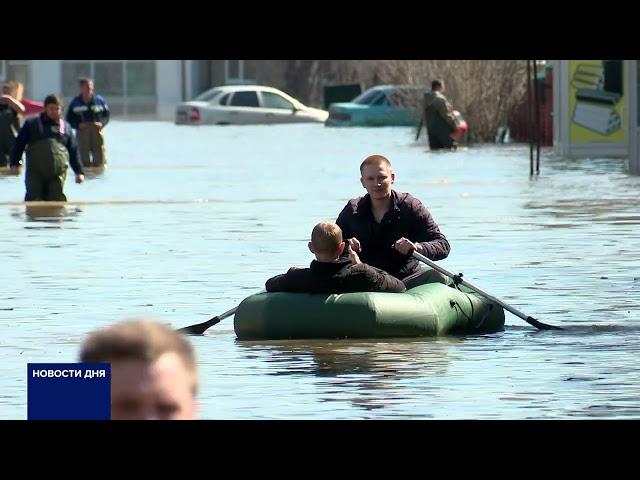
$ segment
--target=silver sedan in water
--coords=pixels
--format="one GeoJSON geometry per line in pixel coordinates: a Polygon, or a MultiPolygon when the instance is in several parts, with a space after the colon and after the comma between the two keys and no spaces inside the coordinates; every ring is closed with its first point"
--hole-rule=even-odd
{"type": "Polygon", "coordinates": [[[256,124],[314,122],[322,123],[328,118],[328,111],[308,107],[280,90],[271,87],[251,85],[218,86],[204,92],[191,101],[180,103],[176,109],[175,124],[180,125],[197,125],[256,124]]]}

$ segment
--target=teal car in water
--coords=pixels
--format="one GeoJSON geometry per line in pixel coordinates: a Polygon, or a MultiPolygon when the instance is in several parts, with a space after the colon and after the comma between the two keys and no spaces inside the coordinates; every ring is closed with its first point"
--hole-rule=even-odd
{"type": "Polygon", "coordinates": [[[325,126],[414,126],[419,123],[424,92],[428,91],[427,86],[411,85],[378,85],[365,91],[350,102],[334,103],[329,106],[329,116],[325,122],[325,126]]]}

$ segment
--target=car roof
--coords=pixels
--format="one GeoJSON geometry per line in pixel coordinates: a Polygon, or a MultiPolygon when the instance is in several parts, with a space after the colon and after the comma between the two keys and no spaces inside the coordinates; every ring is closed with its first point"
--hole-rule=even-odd
{"type": "Polygon", "coordinates": [[[422,89],[429,88],[425,85],[405,84],[387,84],[383,85],[377,85],[370,88],[369,90],[383,90],[404,89],[422,89]]]}
{"type": "Polygon", "coordinates": [[[273,87],[264,86],[260,85],[246,84],[239,84],[237,85],[227,85],[214,87],[208,90],[209,91],[218,90],[226,92],[232,92],[240,90],[245,90],[249,89],[252,90],[269,91],[273,92],[286,93],[273,87]]]}
{"type": "Polygon", "coordinates": [[[283,91],[276,88],[262,85],[248,84],[238,84],[236,85],[229,85],[217,86],[200,93],[198,96],[215,91],[219,91],[225,93],[229,93],[246,90],[254,90],[262,92],[272,92],[281,95],[299,107],[306,107],[300,101],[283,91]]]}

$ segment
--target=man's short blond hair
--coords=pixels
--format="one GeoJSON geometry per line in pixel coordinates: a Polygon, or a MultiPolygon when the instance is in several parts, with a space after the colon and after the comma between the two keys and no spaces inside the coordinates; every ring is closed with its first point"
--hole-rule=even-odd
{"type": "Polygon", "coordinates": [[[372,155],[368,157],[362,162],[360,166],[360,170],[361,174],[366,166],[373,165],[378,166],[382,164],[386,165],[390,170],[391,166],[391,162],[385,157],[381,155],[372,155]]]}
{"type": "Polygon", "coordinates": [[[313,229],[311,237],[311,241],[316,252],[316,253],[331,254],[336,253],[343,240],[342,237],[342,232],[340,228],[337,224],[330,222],[320,222],[313,229]]]}
{"type": "Polygon", "coordinates": [[[193,347],[186,338],[169,327],[156,321],[140,319],[131,319],[94,331],[86,338],[81,347],[80,358],[81,362],[91,362],[95,363],[132,360],[150,364],[166,353],[176,353],[184,364],[187,370],[193,376],[193,394],[197,393],[198,383],[196,360],[193,347]]]}

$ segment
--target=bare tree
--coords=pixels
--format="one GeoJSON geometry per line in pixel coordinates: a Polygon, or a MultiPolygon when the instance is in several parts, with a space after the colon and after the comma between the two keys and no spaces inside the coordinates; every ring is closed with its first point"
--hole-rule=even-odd
{"type": "MultiPolygon", "coordinates": [[[[469,126],[469,142],[494,142],[499,126],[505,126],[526,93],[526,62],[522,60],[289,60],[283,62],[283,89],[306,104],[320,107],[323,102],[323,88],[326,84],[359,83],[365,88],[382,83],[423,85],[428,89],[432,79],[439,78],[445,81],[447,95],[454,107],[462,113],[469,126]]],[[[423,110],[421,102],[418,107],[423,110]]]]}
{"type": "Polygon", "coordinates": [[[350,83],[361,83],[364,89],[381,82],[376,76],[378,65],[377,61],[365,60],[287,60],[284,67],[284,90],[308,105],[317,106],[323,106],[323,86],[328,85],[350,83]]]}

